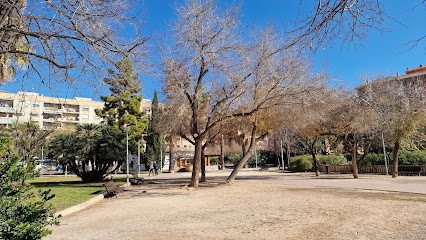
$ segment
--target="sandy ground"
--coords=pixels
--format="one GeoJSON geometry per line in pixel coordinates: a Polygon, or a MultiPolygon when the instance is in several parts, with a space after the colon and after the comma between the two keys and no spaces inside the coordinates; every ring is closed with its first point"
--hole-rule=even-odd
{"type": "Polygon", "coordinates": [[[189,182],[190,173],[163,174],[157,177],[145,178],[156,184],[132,186],[117,198],[106,199],[84,210],[61,219],[61,226],[52,227],[54,233],[43,239],[205,239],[426,239],[426,177],[401,177],[397,179],[375,175],[361,175],[360,179],[352,179],[350,175],[322,175],[319,179],[310,174],[292,174],[275,172],[245,171],[240,174],[239,180],[230,186],[218,184],[230,173],[208,173],[208,181],[201,184],[199,189],[193,190],[183,186],[189,182]]]}

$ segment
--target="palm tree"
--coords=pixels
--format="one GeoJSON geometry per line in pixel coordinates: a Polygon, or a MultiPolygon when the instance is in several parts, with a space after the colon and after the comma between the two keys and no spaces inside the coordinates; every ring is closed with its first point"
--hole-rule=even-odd
{"type": "Polygon", "coordinates": [[[85,182],[98,182],[103,180],[109,170],[113,167],[116,162],[120,165],[125,159],[126,154],[125,147],[125,134],[112,126],[108,125],[102,125],[84,124],[76,127],[76,132],[72,133],[64,133],[56,135],[49,143],[49,155],[53,158],[57,160],[63,165],[69,165],[72,171],[85,182]]]}

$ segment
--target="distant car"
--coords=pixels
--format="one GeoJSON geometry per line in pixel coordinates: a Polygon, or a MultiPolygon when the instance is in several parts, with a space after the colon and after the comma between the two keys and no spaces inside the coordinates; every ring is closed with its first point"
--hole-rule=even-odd
{"type": "Polygon", "coordinates": [[[58,165],[56,161],[49,159],[45,159],[43,160],[36,160],[35,163],[37,164],[34,170],[37,171],[56,171],[58,167],[58,165]]]}

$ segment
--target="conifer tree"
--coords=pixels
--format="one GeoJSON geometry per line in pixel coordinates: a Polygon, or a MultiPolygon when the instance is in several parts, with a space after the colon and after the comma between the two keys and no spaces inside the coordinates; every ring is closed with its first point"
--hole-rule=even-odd
{"type": "MultiPolygon", "coordinates": [[[[159,118],[161,114],[161,110],[159,107],[158,95],[156,91],[154,91],[154,95],[151,108],[152,110],[151,119],[149,123],[147,136],[145,136],[146,144],[146,156],[149,161],[157,161],[157,162],[161,161],[160,157],[162,147],[164,151],[164,137],[160,133],[158,129],[158,124],[159,118]]],[[[165,155],[163,150],[163,156],[165,155]]]]}
{"type": "Polygon", "coordinates": [[[129,140],[136,140],[141,139],[143,134],[146,132],[148,125],[148,120],[143,117],[144,113],[140,109],[142,99],[141,90],[139,77],[137,73],[134,73],[133,63],[127,59],[123,59],[115,64],[119,73],[109,69],[109,78],[105,78],[104,82],[110,86],[111,95],[102,96],[101,98],[105,103],[104,109],[97,109],[96,114],[104,119],[108,124],[120,129],[124,132],[127,125],[132,124],[136,125],[129,128],[129,140]]]}

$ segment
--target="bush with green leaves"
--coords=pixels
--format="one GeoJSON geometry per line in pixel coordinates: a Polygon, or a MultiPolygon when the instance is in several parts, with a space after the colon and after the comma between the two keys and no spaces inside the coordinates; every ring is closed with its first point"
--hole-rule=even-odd
{"type": "MultiPolygon", "coordinates": [[[[345,156],[343,154],[335,153],[337,154],[321,155],[317,156],[319,165],[320,164],[337,165],[345,165],[350,164],[347,160],[345,156]]],[[[311,158],[312,160],[312,157],[311,158]]]]}
{"type": "Polygon", "coordinates": [[[424,150],[408,151],[404,150],[398,152],[398,156],[399,164],[404,165],[422,165],[426,164],[426,151],[424,150]]]}
{"type": "Polygon", "coordinates": [[[300,172],[304,172],[309,171],[311,170],[313,165],[312,162],[312,156],[308,155],[302,155],[298,156],[292,157],[290,159],[290,170],[300,172]]]}
{"type": "MultiPolygon", "coordinates": [[[[271,158],[272,158],[269,152],[268,151],[258,150],[257,152],[256,150],[257,158],[257,166],[262,166],[266,164],[267,162],[271,162],[272,161],[271,158]]],[[[248,163],[248,166],[255,167],[256,165],[256,156],[254,152],[251,157],[249,159],[247,163],[248,163]]]]}
{"type": "Polygon", "coordinates": [[[242,154],[233,154],[225,157],[225,161],[226,163],[230,163],[234,165],[235,166],[239,163],[242,158],[242,154]]]}
{"type": "MultiPolygon", "coordinates": [[[[426,151],[424,150],[409,151],[405,150],[402,150],[398,152],[398,161],[399,165],[422,165],[426,164],[426,151]]],[[[366,157],[362,163],[362,165],[384,165],[384,158],[383,153],[369,153],[366,157]]],[[[388,152],[386,156],[391,157],[393,156],[392,152],[388,152]]],[[[390,165],[392,161],[393,160],[388,158],[388,162],[390,165]]],[[[359,159],[362,156],[358,156],[358,161],[359,159]]]]}
{"type": "MultiPolygon", "coordinates": [[[[33,173],[34,166],[30,165],[18,165],[18,158],[2,154],[0,161],[0,239],[15,240],[21,240],[25,239],[32,240],[37,240],[51,233],[51,230],[47,229],[46,226],[55,224],[58,225],[58,216],[54,216],[54,212],[48,201],[55,196],[50,194],[50,190],[44,191],[35,191],[32,185],[26,183],[27,180],[32,179],[39,173],[33,173]]],[[[4,139],[0,139],[0,144],[5,143],[4,139]]]]}
{"type": "Polygon", "coordinates": [[[212,156],[214,157],[210,157],[210,162],[212,165],[216,165],[219,164],[219,157],[217,156],[212,156]]]}

